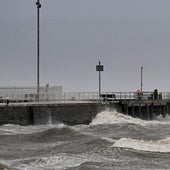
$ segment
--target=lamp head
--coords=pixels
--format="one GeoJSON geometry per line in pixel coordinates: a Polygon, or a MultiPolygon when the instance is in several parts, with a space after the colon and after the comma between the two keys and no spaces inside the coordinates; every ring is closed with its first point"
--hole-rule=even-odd
{"type": "Polygon", "coordinates": [[[36,4],[37,6],[37,8],[41,8],[41,5],[39,0],[37,0],[36,4]]]}

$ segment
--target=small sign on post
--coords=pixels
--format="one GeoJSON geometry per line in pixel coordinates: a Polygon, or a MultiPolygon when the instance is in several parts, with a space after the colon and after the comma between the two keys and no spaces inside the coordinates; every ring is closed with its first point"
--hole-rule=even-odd
{"type": "Polygon", "coordinates": [[[99,61],[99,65],[96,65],[96,71],[100,72],[99,73],[99,98],[101,95],[101,71],[104,71],[104,66],[100,64],[102,63],[99,61]]]}
{"type": "Polygon", "coordinates": [[[103,65],[96,65],[96,71],[103,71],[104,69],[103,65]]]}

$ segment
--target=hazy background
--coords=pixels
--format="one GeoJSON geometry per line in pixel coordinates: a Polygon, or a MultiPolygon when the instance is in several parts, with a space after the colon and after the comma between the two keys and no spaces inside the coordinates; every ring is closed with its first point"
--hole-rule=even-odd
{"type": "MultiPolygon", "coordinates": [[[[98,74],[95,67],[100,59],[104,67],[104,72],[102,72],[102,91],[136,91],[140,86],[140,66],[144,67],[143,74],[143,89],[147,91],[157,88],[161,91],[170,91],[170,1],[168,0],[40,0],[42,7],[40,11],[40,84],[63,85],[63,91],[98,91],[98,74]]],[[[37,30],[36,19],[36,0],[0,0],[0,86],[36,86],[36,78],[37,72],[36,64],[37,57],[36,50],[36,34],[37,30]]]]}

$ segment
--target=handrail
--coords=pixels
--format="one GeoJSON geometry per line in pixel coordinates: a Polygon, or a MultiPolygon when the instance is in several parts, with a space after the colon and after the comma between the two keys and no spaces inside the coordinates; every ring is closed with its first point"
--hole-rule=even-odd
{"type": "MultiPolygon", "coordinates": [[[[141,93],[133,92],[102,92],[100,96],[98,92],[71,92],[51,93],[40,93],[39,99],[41,100],[39,101],[92,101],[111,100],[109,101],[116,100],[170,100],[170,92],[162,92],[156,93],[149,91],[145,91],[141,93]]],[[[23,93],[0,93],[0,102],[1,102],[7,99],[17,102],[22,101],[28,102],[31,101],[37,101],[37,94],[33,93],[29,94],[30,93],[25,93],[21,92],[23,93]]]]}

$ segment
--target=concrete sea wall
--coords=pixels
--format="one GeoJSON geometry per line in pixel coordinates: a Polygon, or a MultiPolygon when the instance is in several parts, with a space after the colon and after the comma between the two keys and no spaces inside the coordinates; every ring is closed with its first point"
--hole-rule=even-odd
{"type": "Polygon", "coordinates": [[[39,104],[33,105],[17,105],[1,106],[0,109],[0,125],[5,124],[12,124],[27,125],[31,125],[31,124],[35,125],[44,124],[48,124],[49,122],[54,123],[62,122],[70,125],[81,124],[89,124],[94,117],[95,117],[97,113],[101,111],[105,107],[101,104],[97,103],[66,103],[62,104],[47,104],[37,105],[39,104]]]}
{"type": "Polygon", "coordinates": [[[114,103],[107,103],[109,102],[101,103],[50,103],[42,104],[38,103],[26,104],[10,104],[7,106],[0,106],[0,125],[5,124],[17,124],[25,126],[28,125],[37,125],[48,124],[52,123],[55,124],[61,122],[69,125],[84,124],[89,124],[98,113],[106,109],[106,108],[110,108],[110,110],[116,109],[118,112],[133,116],[134,117],[138,117],[142,119],[150,120],[154,119],[156,115],[162,114],[164,117],[166,114],[170,114],[170,102],[164,101],[142,101],[144,102],[138,101],[131,101],[125,100],[127,101],[121,101],[114,103]]]}
{"type": "Polygon", "coordinates": [[[3,106],[5,107],[0,107],[0,125],[5,124],[14,124],[25,125],[29,125],[33,123],[33,116],[30,111],[30,107],[26,106],[3,106]]]}

